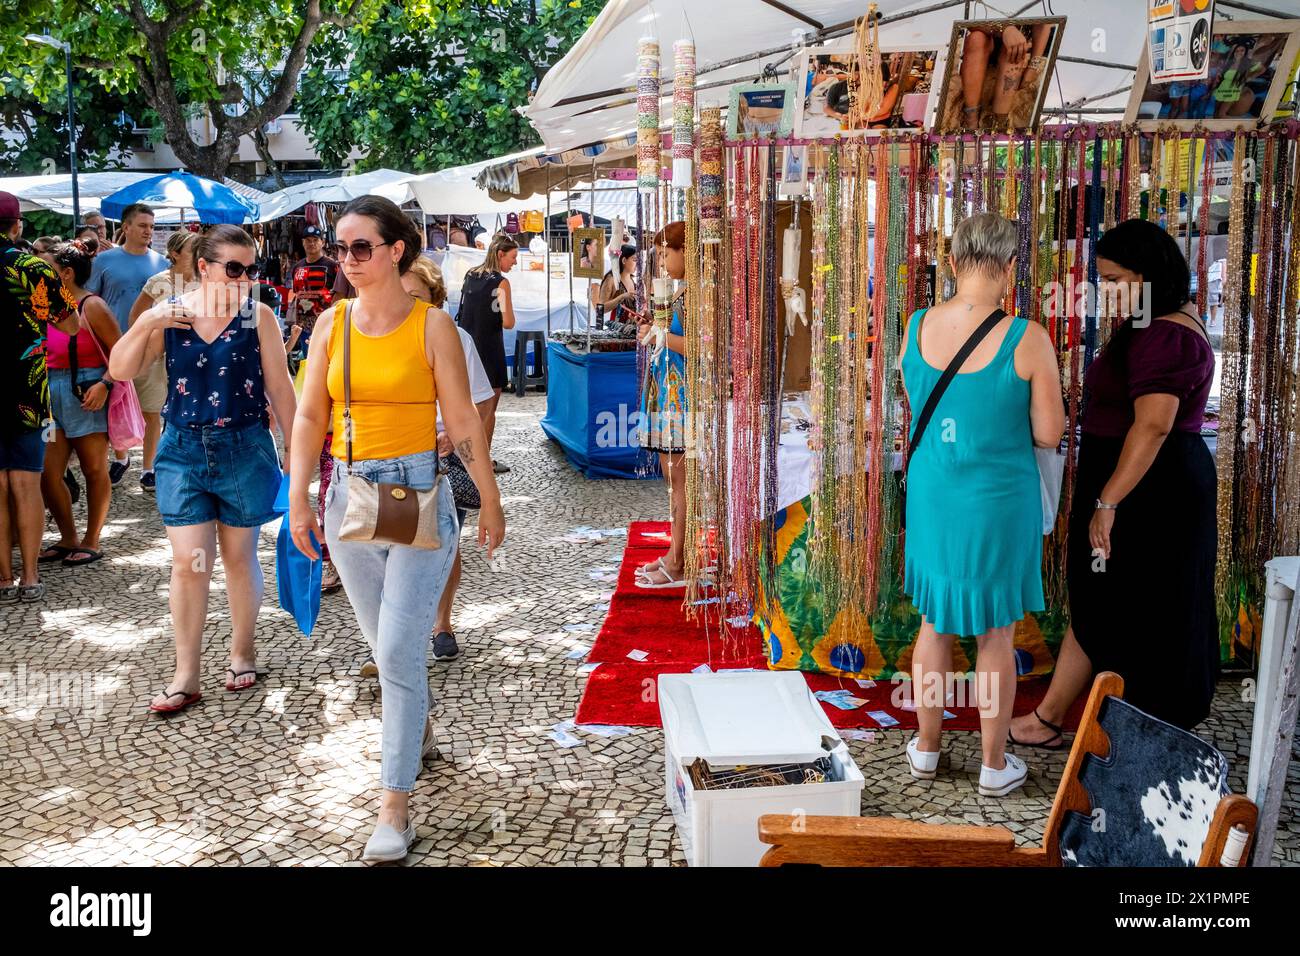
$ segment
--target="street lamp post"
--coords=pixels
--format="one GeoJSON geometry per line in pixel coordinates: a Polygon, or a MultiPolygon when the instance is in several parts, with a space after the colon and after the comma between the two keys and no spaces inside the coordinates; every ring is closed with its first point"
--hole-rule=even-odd
{"type": "Polygon", "coordinates": [[[74,229],[81,224],[81,219],[76,152],[77,145],[76,138],[74,91],[73,85],[71,48],[69,43],[57,39],[49,35],[38,35],[32,34],[24,37],[28,41],[61,50],[65,55],[69,151],[73,209],[74,229]]]}

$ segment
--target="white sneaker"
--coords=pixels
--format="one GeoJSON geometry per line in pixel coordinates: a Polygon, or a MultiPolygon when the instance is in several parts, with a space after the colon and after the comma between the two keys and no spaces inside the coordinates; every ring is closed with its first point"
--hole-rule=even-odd
{"type": "Polygon", "coordinates": [[[436,742],[431,717],[427,717],[421,749],[421,760],[426,759],[435,749],[436,742]]]}
{"type": "Polygon", "coordinates": [[[941,751],[929,752],[919,750],[919,736],[914,736],[906,746],[906,755],[911,775],[915,778],[925,780],[935,779],[937,772],[937,767],[941,751]]]}
{"type": "Polygon", "coordinates": [[[392,862],[404,859],[415,839],[415,827],[408,817],[408,824],[405,830],[399,831],[391,825],[379,823],[368,841],[361,860],[365,862],[392,862]]]}
{"type": "Polygon", "coordinates": [[[982,796],[1000,797],[1008,794],[1023,785],[1027,777],[1027,768],[1023,761],[1011,754],[1005,754],[1005,768],[997,770],[982,765],[979,780],[978,791],[982,796]]]}

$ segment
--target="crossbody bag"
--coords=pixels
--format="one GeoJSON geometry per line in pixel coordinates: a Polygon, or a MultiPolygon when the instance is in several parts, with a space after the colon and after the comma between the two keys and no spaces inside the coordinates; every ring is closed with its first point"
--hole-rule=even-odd
{"type": "Polygon", "coordinates": [[[434,550],[441,546],[438,530],[438,474],[436,470],[433,488],[425,492],[394,483],[375,482],[353,473],[353,423],[350,411],[350,366],[351,313],[354,300],[347,300],[343,315],[344,407],[343,419],[348,471],[346,479],[347,501],[339,532],[339,540],[383,544],[396,544],[434,550]]]}
{"type": "MultiPolygon", "coordinates": [[[[906,507],[907,471],[910,467],[913,456],[942,396],[964,363],[980,343],[1007,314],[998,307],[974,330],[949,363],[929,394],[915,425],[909,445],[900,487],[900,526],[905,526],[906,507]]],[[[918,352],[920,348],[920,329],[918,327],[916,339],[918,352]]],[[[917,322],[923,317],[917,316],[917,322]]]]}

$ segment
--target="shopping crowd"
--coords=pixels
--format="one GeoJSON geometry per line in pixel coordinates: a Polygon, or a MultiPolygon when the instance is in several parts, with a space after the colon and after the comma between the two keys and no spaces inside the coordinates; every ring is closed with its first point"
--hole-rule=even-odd
{"type": "Polygon", "coordinates": [[[244,692],[259,682],[254,626],[266,592],[257,551],[259,528],[276,517],[275,500],[287,483],[293,541],[303,554],[324,562],[322,592],[344,591],[371,654],[361,672],[380,681],[383,703],[383,798],[365,860],[394,860],[405,855],[415,832],[406,806],[423,758],[433,749],[426,667],[430,648],[443,661],[458,654],[451,616],[461,567],[460,540],[469,507],[477,509],[478,541],[490,558],[506,533],[490,439],[506,372],[502,333],[514,323],[508,278],[518,246],[504,233],[492,239],[462,298],[458,325],[445,310],[444,283],[411,219],[389,200],[363,196],[341,210],[331,257],[319,226],[302,231],[303,258],[287,269],[292,296],[286,304],[267,281],[256,234],[234,225],[171,234],[164,257],[152,249],[155,213],[143,204],[130,205],[111,241],[102,215],[89,213],[68,242],[54,235],[26,242],[17,198],[0,192],[0,315],[7,371],[0,378],[0,498],[0,599],[39,602],[46,594],[40,566],[54,561],[72,569],[104,559],[99,539],[135,447],[141,448],[140,488],[153,496],[173,553],[168,598],[175,645],[175,671],[146,706],[159,717],[180,714],[203,699],[201,653],[214,561],[223,564],[231,622],[226,692],[244,692]],[[69,464],[74,453],[86,487],[85,527],[76,527],[73,507],[83,490],[69,464]],[[453,468],[463,479],[454,493],[446,473],[453,468]],[[48,514],[59,536],[44,542],[48,514]],[[315,505],[308,499],[316,475],[321,477],[315,505]]]}
{"type": "MultiPolygon", "coordinates": [[[[400,860],[415,838],[408,798],[433,741],[426,663],[458,654],[452,618],[466,510],[478,508],[478,542],[492,553],[506,533],[491,444],[506,368],[502,332],[515,324],[509,278],[519,247],[505,232],[486,240],[483,260],[464,280],[456,321],[444,309],[446,290],[413,222],[389,200],[363,196],[342,209],[332,248],[316,225],[302,231],[304,258],[289,267],[292,300],[276,302],[256,234],[231,225],[171,235],[165,257],[151,250],[154,213],[130,206],[112,243],[96,215],[68,242],[47,236],[25,245],[17,199],[0,192],[0,305],[8,369],[0,378],[0,600],[40,601],[42,562],[77,567],[103,559],[100,536],[133,445],[142,445],[140,487],[153,494],[173,552],[169,596],[176,669],[148,706],[157,715],[179,714],[202,699],[201,641],[214,562],[193,555],[221,555],[232,621],[226,691],[238,693],[259,682],[254,624],[265,597],[256,540],[287,480],[291,537],[301,553],[324,563],[321,589],[345,592],[371,655],[361,669],[383,687],[382,801],[365,860],[400,860]],[[86,526],[73,521],[78,484],[67,464],[75,453],[86,485],[86,526]],[[47,509],[59,537],[41,547],[47,509]]],[[[1208,714],[1218,664],[1213,579],[1216,544],[1214,464],[1200,434],[1214,371],[1215,355],[1189,293],[1190,271],[1177,244],[1152,223],[1130,219],[1103,233],[1095,252],[1104,282],[1141,290],[1138,313],[1154,320],[1120,322],[1090,367],[1069,530],[1068,580],[1070,620],[1050,688],[1037,708],[1016,719],[1015,623],[1044,607],[1041,562],[1045,516],[1035,449],[1056,449],[1065,430],[1057,352],[1045,328],[1000,308],[1015,277],[1017,226],[985,213],[961,221],[950,246],[956,293],[906,322],[900,365],[910,416],[903,582],[923,620],[911,662],[919,726],[904,755],[914,777],[935,778],[957,637],[975,639],[983,758],[979,792],[1002,797],[1024,784],[1028,768],[1007,746],[1060,748],[1066,714],[1098,670],[1118,670],[1134,705],[1174,724],[1191,728],[1208,714]]],[[[651,352],[641,442],[657,453],[670,493],[672,534],[667,554],[637,570],[641,589],[683,588],[686,502],[685,228],[677,221],[654,237],[655,269],[678,284],[668,328],[657,328],[633,309],[636,247],[614,248],[600,304],[636,320],[651,352]]]]}

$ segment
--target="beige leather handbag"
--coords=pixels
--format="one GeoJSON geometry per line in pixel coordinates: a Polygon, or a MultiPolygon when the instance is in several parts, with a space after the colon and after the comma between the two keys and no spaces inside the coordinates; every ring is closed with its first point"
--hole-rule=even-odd
{"type": "Polygon", "coordinates": [[[398,544],[427,549],[438,549],[441,545],[438,529],[439,504],[438,495],[439,483],[436,472],[434,487],[427,491],[418,491],[403,485],[375,482],[353,473],[353,423],[350,412],[350,363],[351,313],[354,300],[348,300],[344,312],[344,426],[348,471],[346,484],[347,500],[339,531],[339,540],[388,544],[398,544]]]}

